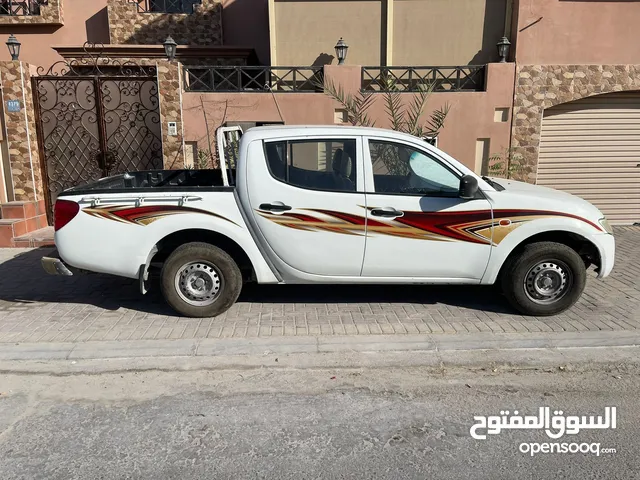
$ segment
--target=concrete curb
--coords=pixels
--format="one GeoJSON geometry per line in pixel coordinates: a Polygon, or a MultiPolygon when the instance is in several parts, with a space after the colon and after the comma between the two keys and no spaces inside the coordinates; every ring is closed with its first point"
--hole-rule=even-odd
{"type": "Polygon", "coordinates": [[[398,335],[283,337],[222,339],[179,340],[106,341],[75,343],[34,343],[0,344],[0,361],[23,360],[72,360],[171,357],[207,357],[276,354],[380,352],[444,352],[448,351],[554,349],[594,347],[624,347],[640,345],[640,331],[600,331],[599,332],[518,333],[484,333],[445,335],[398,335]]]}

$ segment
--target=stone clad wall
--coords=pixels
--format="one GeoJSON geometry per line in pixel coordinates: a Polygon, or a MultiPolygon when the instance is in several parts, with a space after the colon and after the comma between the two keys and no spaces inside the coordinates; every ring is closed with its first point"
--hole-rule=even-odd
{"type": "Polygon", "coordinates": [[[640,65],[522,65],[517,67],[511,144],[514,154],[522,156],[522,162],[526,169],[520,179],[533,183],[536,179],[542,122],[544,109],[560,104],[595,95],[623,91],[640,90],[640,65]]]}
{"type": "Polygon", "coordinates": [[[18,61],[0,62],[0,74],[3,90],[3,100],[9,157],[13,184],[13,190],[16,201],[31,201],[43,199],[43,187],[38,147],[30,72],[29,65],[18,61]],[[6,105],[9,100],[19,100],[21,107],[20,112],[8,112],[6,105]]]}
{"type": "Polygon", "coordinates": [[[136,3],[129,0],[109,0],[108,9],[110,40],[112,44],[162,44],[169,34],[179,45],[222,45],[223,41],[222,28],[222,5],[219,0],[202,0],[202,4],[194,6],[194,13],[183,14],[155,13],[148,13],[140,12],[136,3]]]}
{"type": "Polygon", "coordinates": [[[63,0],[49,0],[47,5],[40,5],[40,15],[18,16],[12,16],[6,15],[0,16],[0,25],[27,25],[31,24],[44,25],[63,25],[64,23],[62,3],[63,0]]]}

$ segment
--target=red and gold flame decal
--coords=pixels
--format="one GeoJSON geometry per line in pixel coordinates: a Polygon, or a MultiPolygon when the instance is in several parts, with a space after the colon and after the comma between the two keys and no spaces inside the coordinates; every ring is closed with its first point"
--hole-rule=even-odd
{"type": "Polygon", "coordinates": [[[236,223],[220,215],[204,210],[188,207],[165,205],[154,205],[134,207],[130,206],[122,206],[106,205],[101,207],[84,208],[83,212],[95,217],[119,222],[127,224],[146,226],[158,220],[179,214],[195,213],[209,215],[235,224],[236,223]]]}
{"type": "Polygon", "coordinates": [[[438,241],[461,241],[479,244],[492,245],[499,245],[508,234],[520,226],[532,220],[553,217],[564,217],[578,219],[602,231],[597,225],[583,218],[559,212],[528,210],[493,210],[472,211],[450,212],[421,212],[405,211],[403,216],[387,221],[381,221],[359,215],[322,209],[310,209],[297,212],[290,212],[279,214],[257,211],[260,215],[280,225],[290,228],[307,231],[323,231],[351,235],[387,235],[405,238],[438,241]]]}
{"type": "Polygon", "coordinates": [[[308,231],[325,231],[349,235],[364,235],[366,219],[363,217],[344,213],[321,210],[307,210],[308,213],[295,213],[275,214],[266,212],[258,211],[260,215],[280,225],[294,229],[308,231]]]}

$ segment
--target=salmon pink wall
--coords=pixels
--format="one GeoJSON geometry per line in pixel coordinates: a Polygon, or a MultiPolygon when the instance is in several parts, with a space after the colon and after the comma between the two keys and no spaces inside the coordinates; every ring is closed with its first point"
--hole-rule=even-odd
{"type": "Polygon", "coordinates": [[[51,47],[56,46],[75,46],[82,45],[88,40],[95,43],[109,43],[108,21],[106,13],[107,0],[63,0],[62,6],[64,22],[64,26],[22,25],[18,26],[0,25],[0,60],[9,60],[10,56],[4,44],[11,33],[15,34],[22,44],[20,58],[24,62],[38,66],[48,67],[55,62],[62,59],[51,47]]]}
{"type": "Polygon", "coordinates": [[[517,13],[517,30],[516,61],[521,64],[638,64],[638,44],[634,37],[640,23],[640,2],[634,1],[552,0],[518,0],[517,13]]]}
{"type": "MultiPolygon", "coordinates": [[[[198,142],[199,148],[208,149],[207,123],[211,139],[215,137],[215,129],[225,122],[283,122],[288,125],[303,124],[334,124],[334,112],[340,105],[323,93],[200,93],[183,93],[183,117],[186,142],[198,142]]],[[[487,92],[434,93],[427,104],[427,113],[447,102],[452,106],[439,140],[439,147],[471,168],[476,164],[476,143],[478,139],[490,139],[491,153],[498,153],[509,145],[511,118],[510,114],[505,122],[495,122],[495,109],[500,108],[512,108],[515,66],[511,64],[488,64],[487,92]]],[[[325,66],[325,75],[351,91],[358,88],[360,80],[360,66],[325,66]]],[[[378,127],[389,127],[382,99],[379,95],[370,111],[378,127]]],[[[412,94],[405,94],[407,103],[412,98],[412,94]]]]}

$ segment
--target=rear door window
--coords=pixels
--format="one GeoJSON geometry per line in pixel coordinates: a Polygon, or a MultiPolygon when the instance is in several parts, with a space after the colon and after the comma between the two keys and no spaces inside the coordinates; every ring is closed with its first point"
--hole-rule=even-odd
{"type": "Polygon", "coordinates": [[[356,192],[356,139],[324,139],[317,140],[265,142],[265,149],[268,166],[273,177],[282,182],[298,187],[307,189],[340,192],[356,192]]]}

